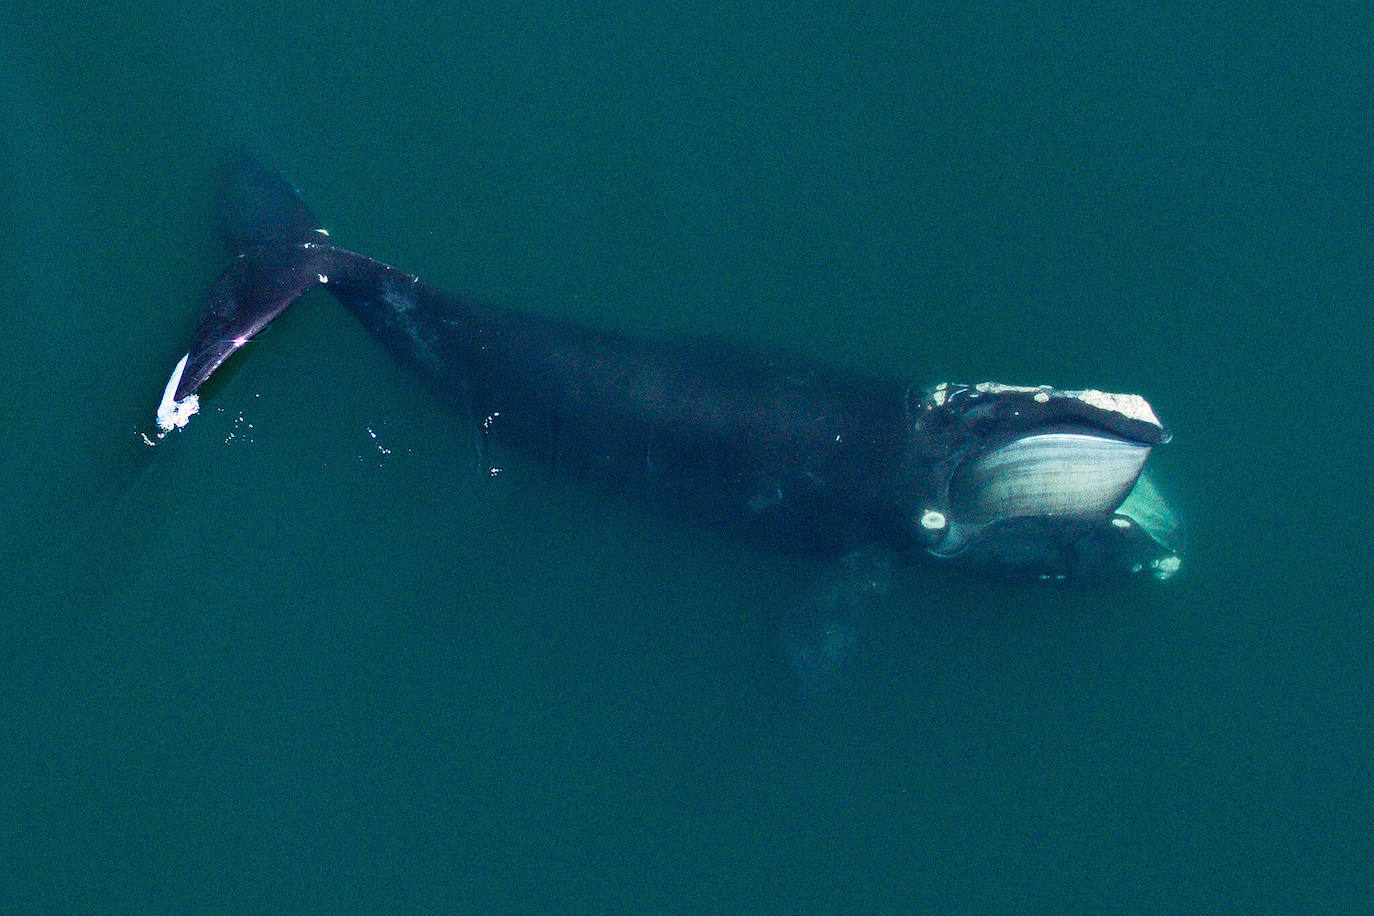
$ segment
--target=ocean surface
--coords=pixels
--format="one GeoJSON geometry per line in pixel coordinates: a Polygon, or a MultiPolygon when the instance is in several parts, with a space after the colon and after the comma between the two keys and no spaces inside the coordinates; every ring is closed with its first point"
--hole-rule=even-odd
{"type": "Polygon", "coordinates": [[[883,4],[379,4],[344,1],[190,11],[183,3],[35,4],[7,13],[0,50],[0,906],[13,912],[346,910],[509,912],[1369,912],[1374,906],[1374,666],[1370,493],[1374,303],[1374,11],[1366,4],[931,3],[883,4]],[[478,463],[471,432],[324,293],[310,294],[214,378],[190,427],[145,445],[163,383],[194,330],[201,293],[224,265],[210,206],[221,161],[242,143],[286,171],[338,241],[459,293],[637,334],[726,338],[921,383],[992,380],[1144,393],[1175,435],[1151,460],[1189,530],[1186,563],[1173,581],[1123,589],[994,585],[922,566],[898,569],[839,687],[799,698],[781,656],[779,626],[825,569],[636,511],[511,459],[492,477],[478,463]]]}

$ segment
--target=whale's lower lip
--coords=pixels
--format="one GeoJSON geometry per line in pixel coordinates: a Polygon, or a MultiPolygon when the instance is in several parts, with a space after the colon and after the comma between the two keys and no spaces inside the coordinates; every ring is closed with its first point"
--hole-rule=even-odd
{"type": "Polygon", "coordinates": [[[1178,524],[1167,504],[1143,471],[1154,445],[1087,426],[1070,425],[1031,430],[964,459],[950,477],[947,492],[949,518],[940,517],[939,539],[928,549],[937,556],[972,565],[991,575],[1056,579],[1146,573],[1165,580],[1179,568],[1178,524]]]}
{"type": "Polygon", "coordinates": [[[969,524],[986,524],[1008,518],[1031,516],[1103,516],[1116,510],[1132,491],[1151,452],[1151,445],[1092,430],[1068,428],[1027,434],[964,461],[950,479],[949,502],[954,518],[969,524]]]}

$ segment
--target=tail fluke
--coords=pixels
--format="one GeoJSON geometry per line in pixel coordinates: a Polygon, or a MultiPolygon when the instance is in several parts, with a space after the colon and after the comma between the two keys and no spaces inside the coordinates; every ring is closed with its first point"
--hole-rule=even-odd
{"type": "Polygon", "coordinates": [[[189,350],[185,370],[174,394],[179,401],[192,393],[236,350],[261,331],[304,292],[326,281],[333,252],[331,247],[310,244],[285,247],[260,247],[241,254],[215,282],[207,294],[202,319],[189,350]]]}
{"type": "Polygon", "coordinates": [[[185,425],[198,406],[193,393],[236,350],[261,331],[311,287],[327,282],[335,252],[326,234],[285,178],[248,154],[242,152],[229,161],[218,203],[222,236],[236,259],[217,279],[205,296],[201,321],[189,350],[172,375],[156,416],[163,431],[185,425]]]}
{"type": "Polygon", "coordinates": [[[295,189],[281,173],[267,166],[249,152],[240,150],[228,159],[223,172],[223,182],[216,199],[221,235],[231,254],[239,255],[261,246],[281,247],[309,243],[327,242],[327,235],[295,189]]]}

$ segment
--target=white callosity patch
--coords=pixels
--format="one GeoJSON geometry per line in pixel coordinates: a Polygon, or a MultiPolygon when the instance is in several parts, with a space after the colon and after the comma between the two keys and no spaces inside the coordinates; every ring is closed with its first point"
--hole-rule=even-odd
{"type": "Polygon", "coordinates": [[[1162,429],[1162,424],[1145,398],[1136,394],[1119,394],[1090,389],[1084,390],[1057,390],[1048,385],[1032,386],[1018,386],[984,381],[974,386],[976,392],[989,394],[1010,393],[1030,393],[1038,403],[1045,403],[1053,396],[1071,398],[1098,409],[1116,413],[1128,419],[1147,423],[1162,429]]]}
{"type": "Polygon", "coordinates": [[[1154,413],[1152,408],[1142,396],[1135,394],[1116,394],[1093,390],[1063,392],[1093,407],[1117,413],[1130,419],[1146,423],[1162,428],[1162,424],[1154,413]]]}
{"type": "Polygon", "coordinates": [[[921,515],[920,522],[922,528],[932,531],[945,529],[947,521],[946,516],[940,511],[933,509],[928,509],[921,515]]]}
{"type": "Polygon", "coordinates": [[[164,433],[176,428],[184,427],[199,409],[198,395],[192,394],[179,401],[175,400],[175,393],[183,374],[189,357],[189,353],[177,363],[165,389],[156,413],[157,424],[164,433]]]}
{"type": "Polygon", "coordinates": [[[1055,390],[1049,385],[1031,386],[1025,386],[1011,385],[994,382],[982,382],[974,386],[975,390],[981,393],[997,394],[1002,393],[1010,393],[1045,394],[1047,400],[1049,394],[1055,390]]]}

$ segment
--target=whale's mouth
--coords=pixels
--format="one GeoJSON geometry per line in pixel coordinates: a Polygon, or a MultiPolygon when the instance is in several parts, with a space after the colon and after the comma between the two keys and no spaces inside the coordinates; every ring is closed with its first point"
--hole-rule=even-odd
{"type": "Polygon", "coordinates": [[[936,405],[965,426],[961,434],[950,438],[954,452],[941,471],[937,498],[917,516],[931,554],[998,577],[1097,578],[1106,575],[1150,572],[1159,578],[1168,578],[1179,568],[1179,527],[1175,514],[1144,471],[1154,448],[1170,438],[1143,400],[1131,396],[985,385],[963,390],[936,405]],[[1124,403],[1132,408],[1129,414],[1116,407],[1124,403]]]}
{"type": "Polygon", "coordinates": [[[1153,446],[1085,428],[1030,432],[960,464],[949,482],[949,498],[953,516],[972,524],[985,524],[1020,516],[1094,516],[1112,512],[1123,503],[1138,479],[1153,446]]]}

